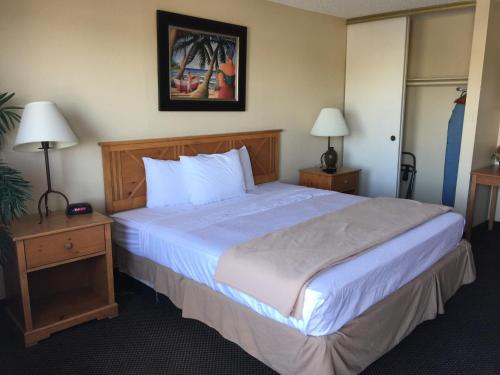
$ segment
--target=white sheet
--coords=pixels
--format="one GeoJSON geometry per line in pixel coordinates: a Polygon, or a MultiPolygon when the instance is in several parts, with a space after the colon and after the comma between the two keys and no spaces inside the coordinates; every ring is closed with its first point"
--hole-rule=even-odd
{"type": "Polygon", "coordinates": [[[364,198],[355,196],[274,182],[258,186],[255,190],[243,197],[203,206],[178,206],[174,208],[142,208],[114,214],[114,240],[121,246],[138,255],[143,256],[222,293],[237,302],[249,307],[260,314],[293,327],[306,335],[320,336],[335,332],[346,323],[423,272],[442,257],[455,248],[462,236],[464,220],[458,213],[448,213],[432,220],[347,262],[337,265],[315,277],[306,289],[302,319],[284,317],[272,308],[223,284],[216,283],[213,278],[220,255],[232,246],[268,233],[353,204],[364,198]]]}

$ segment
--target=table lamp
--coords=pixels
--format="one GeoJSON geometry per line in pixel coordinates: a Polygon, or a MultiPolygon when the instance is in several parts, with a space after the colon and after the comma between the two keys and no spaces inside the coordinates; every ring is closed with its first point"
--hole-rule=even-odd
{"type": "Polygon", "coordinates": [[[49,149],[59,149],[73,146],[77,144],[78,140],[64,117],[60,112],[54,103],[46,101],[40,101],[27,104],[23,112],[13,150],[25,152],[44,152],[47,183],[47,189],[41,196],[38,202],[38,211],[41,223],[43,219],[41,205],[43,199],[45,207],[45,216],[49,216],[48,203],[48,195],[51,193],[57,194],[63,197],[68,207],[69,203],[68,198],[61,192],[52,189],[50,173],[49,157],[48,152],[49,149]]]}
{"type": "Polygon", "coordinates": [[[349,130],[342,114],[340,110],[336,108],[322,108],[310,133],[311,135],[316,136],[328,137],[328,150],[321,155],[321,165],[326,167],[322,170],[327,173],[335,173],[338,156],[330,142],[330,137],[344,136],[349,134],[349,130]]]}

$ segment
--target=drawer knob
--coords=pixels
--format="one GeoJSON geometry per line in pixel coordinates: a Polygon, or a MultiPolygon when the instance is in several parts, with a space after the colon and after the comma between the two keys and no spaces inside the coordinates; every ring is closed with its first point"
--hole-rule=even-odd
{"type": "Polygon", "coordinates": [[[69,242],[65,243],[64,247],[66,250],[70,250],[73,249],[73,244],[72,242],[69,242]]]}
{"type": "Polygon", "coordinates": [[[347,184],[348,182],[347,178],[345,181],[344,179],[344,183],[347,184]]]}

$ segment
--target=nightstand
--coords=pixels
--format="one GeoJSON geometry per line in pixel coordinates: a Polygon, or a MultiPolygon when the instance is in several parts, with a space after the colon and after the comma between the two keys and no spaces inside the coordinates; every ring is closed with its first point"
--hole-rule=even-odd
{"type": "Polygon", "coordinates": [[[5,266],[7,295],[7,311],[24,335],[24,342],[26,346],[34,345],[40,340],[47,338],[53,333],[93,319],[111,318],[118,315],[118,307],[115,302],[114,291],[111,233],[111,219],[98,213],[67,217],[64,212],[55,212],[44,218],[40,225],[38,215],[25,216],[13,223],[10,229],[15,245],[15,251],[8,252],[5,266]]]}
{"type": "Polygon", "coordinates": [[[332,174],[324,172],[318,167],[316,168],[309,168],[300,170],[299,184],[303,186],[336,191],[351,194],[358,194],[359,176],[361,169],[343,168],[345,167],[338,168],[336,173],[332,174]]]}

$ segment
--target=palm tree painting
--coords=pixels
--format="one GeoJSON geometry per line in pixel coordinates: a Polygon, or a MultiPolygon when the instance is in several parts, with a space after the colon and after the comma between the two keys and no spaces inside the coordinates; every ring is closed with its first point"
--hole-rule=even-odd
{"type": "Polygon", "coordinates": [[[158,57],[160,110],[245,110],[246,27],[159,11],[157,15],[158,27],[158,57]]]}
{"type": "Polygon", "coordinates": [[[237,38],[223,35],[210,34],[197,31],[172,28],[170,32],[176,34],[171,49],[170,71],[171,75],[171,98],[185,99],[236,100],[235,95],[219,95],[221,88],[226,85],[234,86],[236,82],[236,76],[237,56],[236,52],[237,44],[237,38]]]}

